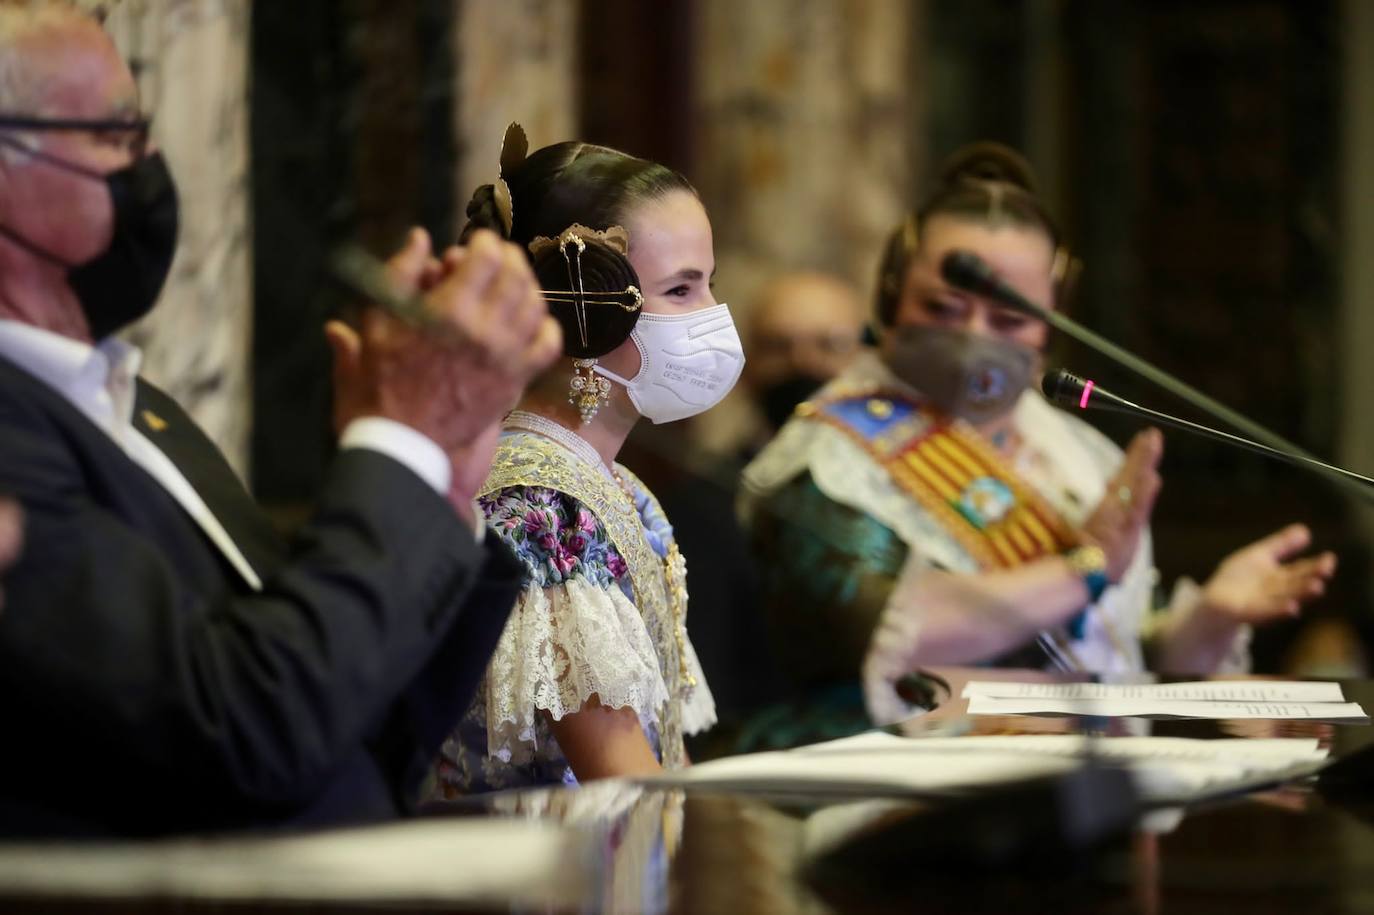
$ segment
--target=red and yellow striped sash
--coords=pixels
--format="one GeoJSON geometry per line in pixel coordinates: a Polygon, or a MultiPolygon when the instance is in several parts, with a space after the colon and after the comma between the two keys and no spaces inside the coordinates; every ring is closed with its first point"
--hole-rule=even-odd
{"type": "Polygon", "coordinates": [[[926,509],[953,538],[985,568],[1011,568],[1045,556],[1059,554],[1079,543],[1073,529],[1031,486],[1020,479],[998,452],[967,424],[949,420],[906,398],[869,396],[814,403],[803,414],[838,427],[859,443],[889,474],[896,484],[926,509]]]}

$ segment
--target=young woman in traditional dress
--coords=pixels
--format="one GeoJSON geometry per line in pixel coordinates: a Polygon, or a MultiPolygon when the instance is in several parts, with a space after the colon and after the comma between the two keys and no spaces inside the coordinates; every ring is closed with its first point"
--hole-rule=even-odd
{"type": "Polygon", "coordinates": [[[683,737],[715,723],[714,704],[686,631],[686,566],[654,494],[615,459],[631,430],[644,417],[657,424],[685,418],[713,406],[733,387],[743,365],[742,348],[727,306],[716,302],[711,286],[714,258],[710,221],[692,186],[681,175],[661,165],[592,144],[565,141],[525,156],[519,128],[507,133],[499,181],[478,189],[468,207],[469,227],[490,227],[527,248],[551,309],[563,326],[566,357],[531,387],[505,423],[494,464],[479,499],[491,536],[500,537],[525,563],[529,577],[469,714],[445,746],[435,772],[440,794],[638,774],[686,764],[683,737]]]}

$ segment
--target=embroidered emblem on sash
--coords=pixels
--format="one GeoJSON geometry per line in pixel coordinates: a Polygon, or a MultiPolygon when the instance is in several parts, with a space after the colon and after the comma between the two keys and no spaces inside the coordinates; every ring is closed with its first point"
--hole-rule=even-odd
{"type": "Polygon", "coordinates": [[[996,450],[966,423],[948,419],[920,403],[901,396],[881,392],[808,403],[798,414],[838,427],[858,443],[886,470],[896,485],[929,511],[945,530],[985,568],[1009,568],[1071,548],[1079,542],[1072,529],[1029,485],[1021,481],[996,450]]]}

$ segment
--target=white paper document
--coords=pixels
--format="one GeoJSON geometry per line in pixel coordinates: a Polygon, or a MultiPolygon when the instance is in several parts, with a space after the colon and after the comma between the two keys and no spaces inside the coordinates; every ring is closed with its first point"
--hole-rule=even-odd
{"type": "Polygon", "coordinates": [[[745,755],[703,763],[656,778],[653,782],[727,790],[818,793],[860,795],[957,796],[1011,781],[1066,773],[1084,764],[1085,756],[1130,769],[1140,794],[1151,804],[1181,803],[1312,773],[1324,765],[1328,754],[1312,739],[1206,739],[1134,737],[1087,738],[1080,735],[1016,735],[908,738],[875,731],[857,736],[787,751],[745,755]]]}
{"type": "Polygon", "coordinates": [[[1131,716],[1224,719],[1303,719],[1351,722],[1368,722],[1367,714],[1359,704],[1346,701],[1339,683],[1248,680],[1244,681],[1205,681],[1165,684],[1053,684],[1020,682],[970,681],[961,695],[968,700],[969,715],[1056,714],[1107,717],[1131,716]]]}
{"type": "Polygon", "coordinates": [[[968,714],[973,715],[1056,714],[1104,717],[1204,718],[1209,719],[1299,719],[1360,722],[1368,720],[1362,707],[1355,703],[1212,702],[1175,700],[1126,699],[1098,700],[1068,699],[1009,699],[990,697],[973,697],[968,704],[968,714]]]}
{"type": "Polygon", "coordinates": [[[1240,681],[1199,681],[1162,684],[1043,683],[1004,681],[969,681],[961,694],[965,699],[976,696],[1027,699],[1159,699],[1163,700],[1273,702],[1345,702],[1340,683],[1330,682],[1244,680],[1240,681]]]}

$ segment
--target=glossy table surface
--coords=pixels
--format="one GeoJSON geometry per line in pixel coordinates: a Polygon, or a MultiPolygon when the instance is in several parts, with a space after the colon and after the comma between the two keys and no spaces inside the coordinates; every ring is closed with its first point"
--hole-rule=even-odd
{"type": "MultiPolygon", "coordinates": [[[[563,893],[534,907],[520,901],[515,911],[845,912],[1007,912],[1022,911],[1167,913],[1374,912],[1374,727],[1306,721],[1153,721],[1152,733],[1174,736],[1315,736],[1329,746],[1354,777],[1342,785],[1306,782],[1209,802],[1165,816],[1091,848],[1058,848],[1039,796],[986,797],[972,801],[846,800],[788,795],[733,795],[600,782],[577,790],[547,789],[496,794],[449,803],[431,812],[457,825],[495,817],[563,824],[583,840],[581,879],[564,881],[563,893]],[[1009,847],[963,859],[922,851],[955,846],[961,826],[991,811],[1002,819],[1009,847]],[[813,854],[819,830],[840,821],[867,845],[845,845],[828,855],[813,854]]],[[[234,901],[166,892],[124,898],[7,891],[0,881],[0,911],[64,912],[341,911],[505,911],[512,906],[500,898],[397,899],[375,900],[240,898],[234,901]]],[[[1040,672],[933,670],[940,705],[908,728],[914,733],[947,732],[954,721],[965,734],[1069,731],[1079,724],[1072,718],[966,716],[958,692],[967,677],[1048,678],[1040,672]]],[[[1374,709],[1374,681],[1346,681],[1346,698],[1374,709]]]]}

